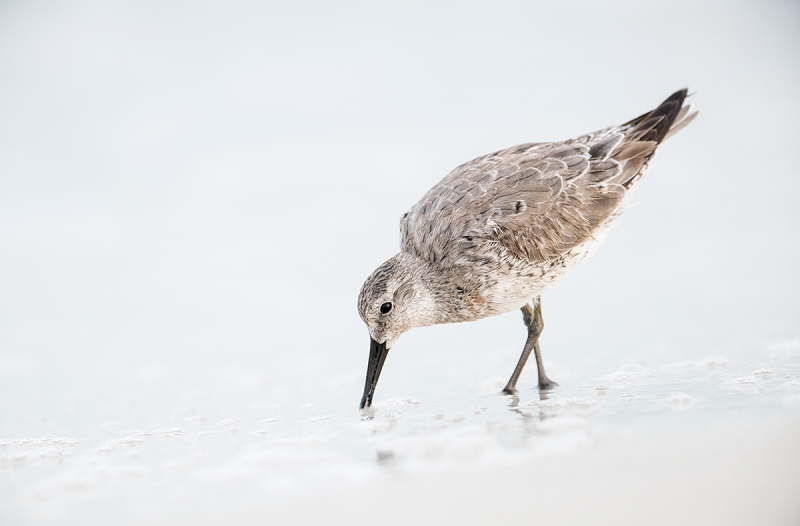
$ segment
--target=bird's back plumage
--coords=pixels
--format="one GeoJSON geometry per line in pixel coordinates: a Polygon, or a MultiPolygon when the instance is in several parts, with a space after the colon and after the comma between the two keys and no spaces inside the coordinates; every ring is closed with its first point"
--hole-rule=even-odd
{"type": "Polygon", "coordinates": [[[410,209],[401,220],[401,249],[436,265],[447,268],[492,259],[541,263],[557,258],[585,242],[616,214],[625,195],[641,177],[660,142],[692,120],[697,113],[690,113],[690,106],[683,106],[686,89],[672,95],[656,109],[626,123],[561,142],[524,144],[483,156],[457,167],[410,209]]]}

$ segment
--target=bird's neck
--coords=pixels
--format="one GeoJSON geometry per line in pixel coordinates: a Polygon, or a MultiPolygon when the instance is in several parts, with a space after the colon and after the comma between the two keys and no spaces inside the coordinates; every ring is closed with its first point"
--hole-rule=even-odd
{"type": "Polygon", "coordinates": [[[420,313],[419,326],[466,321],[477,319],[474,312],[476,305],[480,303],[480,296],[476,294],[475,287],[456,269],[443,270],[424,260],[413,255],[401,253],[409,270],[415,274],[418,287],[416,291],[417,295],[415,299],[420,313]]]}

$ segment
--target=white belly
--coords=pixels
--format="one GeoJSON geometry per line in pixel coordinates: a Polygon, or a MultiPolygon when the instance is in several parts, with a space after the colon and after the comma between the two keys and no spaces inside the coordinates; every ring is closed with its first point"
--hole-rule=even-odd
{"type": "Polygon", "coordinates": [[[596,231],[594,236],[582,244],[575,247],[558,259],[545,263],[533,264],[517,269],[512,270],[489,289],[484,292],[489,312],[485,316],[495,315],[519,309],[535,297],[540,295],[567,275],[571,269],[595,251],[606,238],[610,229],[617,221],[611,220],[596,231]]]}

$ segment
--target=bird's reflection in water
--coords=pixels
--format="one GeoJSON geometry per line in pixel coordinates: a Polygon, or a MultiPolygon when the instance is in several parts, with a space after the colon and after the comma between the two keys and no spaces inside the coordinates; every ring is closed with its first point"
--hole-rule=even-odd
{"type": "MultiPolygon", "coordinates": [[[[533,411],[524,409],[519,407],[520,397],[515,393],[511,395],[507,395],[510,401],[509,406],[510,411],[519,415],[522,419],[523,427],[528,434],[533,434],[537,432],[536,424],[552,416],[548,415],[541,411],[533,411]]],[[[554,389],[547,389],[539,388],[538,395],[540,401],[548,400],[554,389]]]]}

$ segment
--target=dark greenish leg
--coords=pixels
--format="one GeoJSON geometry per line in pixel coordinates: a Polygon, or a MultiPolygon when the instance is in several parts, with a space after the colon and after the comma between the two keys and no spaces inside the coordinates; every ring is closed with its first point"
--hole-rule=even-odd
{"type": "Polygon", "coordinates": [[[506,394],[514,394],[516,391],[516,384],[532,350],[534,351],[537,365],[539,388],[546,389],[558,385],[547,377],[544,368],[538,341],[544,327],[543,319],[541,309],[541,300],[538,295],[529,303],[522,307],[523,320],[528,330],[528,335],[525,346],[517,365],[511,377],[502,392],[506,394]]]}

